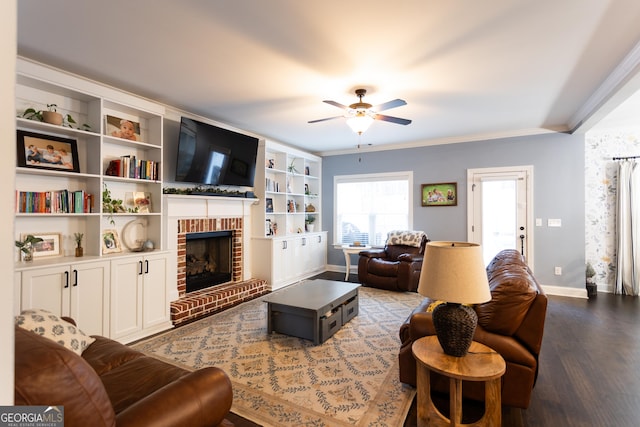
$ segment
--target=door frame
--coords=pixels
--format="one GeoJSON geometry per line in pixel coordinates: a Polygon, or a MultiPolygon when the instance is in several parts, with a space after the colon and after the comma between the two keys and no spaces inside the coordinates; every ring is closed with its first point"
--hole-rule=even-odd
{"type": "Polygon", "coordinates": [[[481,206],[475,206],[474,179],[476,175],[506,175],[516,173],[525,173],[525,200],[526,204],[525,215],[526,216],[525,223],[526,230],[525,249],[527,256],[526,262],[532,271],[534,270],[534,221],[533,174],[534,170],[533,165],[520,165],[518,166],[495,167],[467,169],[467,240],[471,242],[474,235],[474,228],[476,217],[476,209],[481,209],[481,206]]]}

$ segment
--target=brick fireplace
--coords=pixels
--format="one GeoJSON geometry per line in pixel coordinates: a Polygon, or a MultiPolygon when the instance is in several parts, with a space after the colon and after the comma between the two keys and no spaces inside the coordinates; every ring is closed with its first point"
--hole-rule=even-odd
{"type": "MultiPolygon", "coordinates": [[[[168,224],[176,233],[168,232],[168,239],[174,240],[176,256],[177,299],[171,302],[170,306],[172,323],[177,326],[223,310],[268,293],[270,289],[265,280],[255,279],[242,279],[247,276],[244,270],[247,265],[246,259],[248,248],[247,224],[248,220],[246,215],[214,217],[206,216],[191,218],[179,218],[171,219],[168,224]],[[187,234],[216,232],[229,231],[232,235],[232,262],[231,281],[188,293],[186,284],[187,278],[186,266],[187,244],[187,234]]],[[[207,205],[206,212],[210,210],[210,200],[204,200],[207,205]]],[[[189,200],[188,204],[193,204],[194,200],[189,200]]],[[[169,209],[169,214],[177,209],[169,209]]],[[[193,208],[187,211],[194,212],[193,208]]]]}

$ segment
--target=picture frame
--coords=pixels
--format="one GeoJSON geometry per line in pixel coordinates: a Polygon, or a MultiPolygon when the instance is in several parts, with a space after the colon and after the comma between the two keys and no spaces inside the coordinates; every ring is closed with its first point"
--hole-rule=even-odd
{"type": "Polygon", "coordinates": [[[133,199],[134,207],[137,208],[137,213],[152,213],[151,200],[151,192],[133,192],[133,199]]]}
{"type": "Polygon", "coordinates": [[[110,115],[105,115],[105,135],[132,141],[141,141],[141,132],[140,123],[132,120],[110,115]]]}
{"type": "Polygon", "coordinates": [[[101,239],[102,243],[102,253],[105,254],[114,253],[118,253],[122,251],[120,239],[117,230],[113,229],[105,229],[102,233],[101,239]]]}
{"type": "Polygon", "coordinates": [[[63,253],[62,248],[62,242],[61,233],[53,232],[51,233],[25,233],[21,234],[21,240],[24,241],[28,235],[32,235],[35,237],[44,239],[40,242],[33,244],[33,259],[62,256],[63,253]]]}
{"type": "Polygon", "coordinates": [[[421,189],[421,198],[423,207],[438,206],[457,206],[457,201],[458,197],[457,190],[457,182],[450,182],[448,183],[440,183],[422,184],[421,189]]]}
{"type": "Polygon", "coordinates": [[[80,173],[77,141],[73,139],[43,134],[22,130],[17,130],[17,166],[22,167],[80,173]]]}
{"type": "Polygon", "coordinates": [[[265,204],[266,210],[265,208],[266,213],[273,213],[274,211],[273,199],[271,198],[266,198],[265,204]]]}

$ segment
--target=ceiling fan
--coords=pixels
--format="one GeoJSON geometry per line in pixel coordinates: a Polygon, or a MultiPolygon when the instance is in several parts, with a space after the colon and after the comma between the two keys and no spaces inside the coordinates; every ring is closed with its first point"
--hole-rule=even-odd
{"type": "Polygon", "coordinates": [[[342,118],[347,118],[347,123],[354,131],[360,135],[367,129],[374,120],[380,120],[403,125],[408,125],[412,120],[385,115],[378,114],[378,112],[401,106],[406,105],[405,101],[401,99],[396,99],[374,106],[368,103],[363,102],[362,99],[366,93],[366,89],[356,89],[355,93],[359,98],[359,102],[347,106],[331,100],[324,100],[324,102],[342,109],[346,110],[347,114],[309,121],[308,123],[314,123],[342,118]]]}

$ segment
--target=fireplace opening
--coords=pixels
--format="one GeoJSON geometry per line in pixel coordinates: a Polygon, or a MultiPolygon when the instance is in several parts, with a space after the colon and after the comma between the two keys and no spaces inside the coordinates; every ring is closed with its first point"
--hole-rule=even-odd
{"type": "Polygon", "coordinates": [[[190,233],[186,234],[186,291],[187,293],[207,288],[232,281],[232,255],[233,231],[216,231],[212,232],[190,233]]]}

